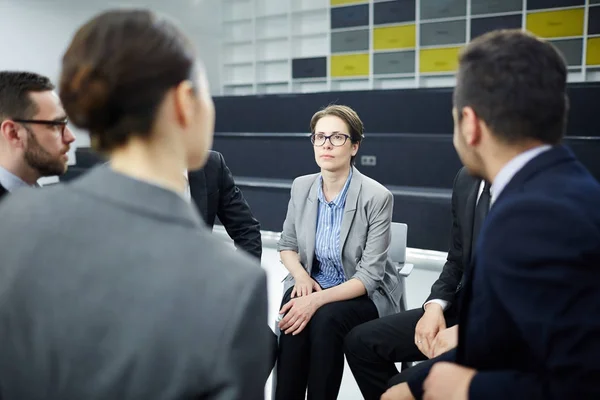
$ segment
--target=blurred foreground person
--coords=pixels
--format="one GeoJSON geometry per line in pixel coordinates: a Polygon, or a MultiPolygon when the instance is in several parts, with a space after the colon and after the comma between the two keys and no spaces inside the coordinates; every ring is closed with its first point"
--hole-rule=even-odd
{"type": "Polygon", "coordinates": [[[230,251],[228,246],[210,234],[194,207],[184,199],[185,179],[180,171],[199,168],[205,163],[214,129],[214,108],[201,66],[190,43],[173,23],[144,10],[107,11],[88,22],[77,31],[63,58],[59,95],[73,124],[89,131],[93,147],[107,155],[110,164],[99,166],[75,181],[41,191],[26,189],[7,198],[0,210],[2,250],[0,264],[0,398],[26,400],[39,399],[86,400],[99,399],[263,399],[265,378],[271,357],[267,330],[267,295],[265,274],[252,257],[230,251]]]}

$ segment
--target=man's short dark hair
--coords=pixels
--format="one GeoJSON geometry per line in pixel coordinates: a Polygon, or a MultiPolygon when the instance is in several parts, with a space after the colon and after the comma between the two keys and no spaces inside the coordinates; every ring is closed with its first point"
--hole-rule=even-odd
{"type": "Polygon", "coordinates": [[[15,118],[30,119],[38,112],[38,108],[29,95],[32,92],[41,92],[54,90],[54,86],[51,82],[49,78],[32,72],[16,71],[0,71],[0,122],[10,118],[15,118]]]}
{"type": "Polygon", "coordinates": [[[460,117],[462,107],[471,107],[480,119],[486,123],[496,137],[506,143],[515,143],[530,139],[538,140],[548,144],[558,144],[564,135],[569,104],[566,92],[567,80],[567,69],[563,57],[553,45],[530,34],[519,30],[497,30],[479,37],[466,46],[459,58],[459,67],[454,97],[454,104],[460,117]]]}

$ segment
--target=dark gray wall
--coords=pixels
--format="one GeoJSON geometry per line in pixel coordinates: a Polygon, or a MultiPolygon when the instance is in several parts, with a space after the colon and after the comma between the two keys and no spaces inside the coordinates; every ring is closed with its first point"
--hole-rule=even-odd
{"type": "MultiPolygon", "coordinates": [[[[350,105],[358,112],[365,125],[365,138],[357,158],[357,167],[364,173],[390,188],[395,195],[394,221],[409,223],[408,246],[447,251],[451,221],[450,200],[453,179],[461,165],[452,144],[452,89],[411,89],[398,90],[234,97],[216,97],[217,121],[214,148],[222,152],[234,175],[239,177],[240,186],[265,229],[277,231],[281,230],[289,195],[289,186],[295,177],[318,171],[308,137],[310,118],[320,107],[333,103],[350,105]],[[376,156],[376,166],[361,165],[361,156],[376,156]]],[[[597,101],[600,97],[600,84],[570,84],[569,91],[571,109],[565,142],[593,174],[600,180],[600,126],[597,115],[597,101]]]]}
{"type": "MultiPolygon", "coordinates": [[[[358,112],[365,125],[365,138],[357,158],[357,167],[365,174],[387,186],[395,195],[394,221],[407,223],[409,227],[408,246],[447,251],[451,221],[450,199],[453,179],[461,165],[452,145],[452,89],[413,89],[357,92],[337,92],[308,94],[229,97],[215,97],[217,116],[214,149],[222,152],[240,187],[265,230],[281,231],[289,197],[289,188],[294,177],[318,171],[308,137],[310,118],[320,107],[333,103],[350,105],[358,112]],[[361,156],[376,156],[375,166],[361,164],[361,156]]],[[[597,117],[600,94],[600,83],[571,85],[569,89],[571,109],[565,142],[599,181],[600,179],[600,124],[597,117]]],[[[77,149],[77,164],[64,179],[68,180],[96,162],[96,156],[85,149],[77,149]]]]}

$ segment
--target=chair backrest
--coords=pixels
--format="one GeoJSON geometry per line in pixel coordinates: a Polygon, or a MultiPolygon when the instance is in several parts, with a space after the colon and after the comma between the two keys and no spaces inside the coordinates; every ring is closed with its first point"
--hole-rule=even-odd
{"type": "Polygon", "coordinates": [[[402,223],[392,222],[391,225],[391,243],[390,248],[388,254],[392,262],[403,264],[406,262],[407,232],[408,229],[407,224],[402,223]]]}

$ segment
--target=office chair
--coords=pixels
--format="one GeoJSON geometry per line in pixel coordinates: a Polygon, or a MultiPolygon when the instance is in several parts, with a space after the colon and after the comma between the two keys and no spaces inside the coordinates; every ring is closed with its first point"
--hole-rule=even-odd
{"type": "Polygon", "coordinates": [[[407,233],[408,228],[406,224],[402,223],[392,222],[391,227],[391,232],[392,238],[388,256],[395,266],[400,276],[400,283],[402,286],[400,306],[400,311],[402,312],[407,310],[406,292],[406,279],[410,274],[414,268],[413,264],[406,263],[407,233]]]}
{"type": "MultiPolygon", "coordinates": [[[[408,229],[407,224],[392,222],[391,226],[392,236],[390,248],[388,254],[389,258],[394,264],[400,276],[401,293],[400,306],[400,312],[403,312],[407,310],[406,290],[406,279],[410,274],[414,268],[413,264],[406,263],[407,231],[408,229]]],[[[411,362],[403,362],[400,369],[403,371],[414,364],[411,362]]]]}

